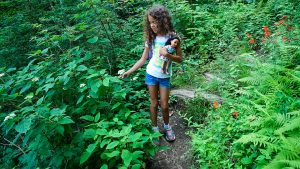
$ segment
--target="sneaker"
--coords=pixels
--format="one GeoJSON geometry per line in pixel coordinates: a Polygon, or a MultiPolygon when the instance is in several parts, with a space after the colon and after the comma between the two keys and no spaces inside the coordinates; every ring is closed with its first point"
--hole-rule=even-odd
{"type": "Polygon", "coordinates": [[[165,134],[164,132],[165,136],[165,139],[170,142],[175,140],[176,139],[175,134],[171,127],[167,128],[165,128],[165,134]]]}

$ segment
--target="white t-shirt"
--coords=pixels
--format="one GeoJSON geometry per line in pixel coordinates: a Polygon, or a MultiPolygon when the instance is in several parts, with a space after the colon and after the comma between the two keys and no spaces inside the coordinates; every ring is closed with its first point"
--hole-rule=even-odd
{"type": "Polygon", "coordinates": [[[168,36],[157,36],[154,41],[154,44],[152,44],[152,57],[149,62],[147,66],[146,71],[148,74],[158,78],[169,78],[172,74],[172,66],[171,61],[170,61],[168,70],[169,74],[165,74],[161,72],[163,63],[163,61],[159,56],[159,52],[160,48],[165,46],[166,41],[168,40],[168,36]]]}

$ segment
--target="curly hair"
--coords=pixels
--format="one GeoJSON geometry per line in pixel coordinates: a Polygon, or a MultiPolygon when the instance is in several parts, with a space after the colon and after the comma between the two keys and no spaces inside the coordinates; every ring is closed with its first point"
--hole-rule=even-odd
{"type": "Polygon", "coordinates": [[[144,20],[144,38],[151,46],[156,36],[152,29],[151,30],[149,19],[148,21],[148,17],[149,15],[158,21],[158,28],[161,32],[163,34],[167,34],[173,32],[174,32],[171,18],[170,14],[168,10],[168,9],[161,5],[154,5],[146,12],[144,20]]]}

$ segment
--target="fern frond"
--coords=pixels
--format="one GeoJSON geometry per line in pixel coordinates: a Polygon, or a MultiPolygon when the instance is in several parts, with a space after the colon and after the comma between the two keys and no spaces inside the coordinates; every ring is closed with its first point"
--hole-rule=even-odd
{"type": "Polygon", "coordinates": [[[292,112],[286,113],[290,115],[300,116],[300,111],[294,111],[292,112]]]}
{"type": "Polygon", "coordinates": [[[282,127],[276,130],[275,133],[279,133],[279,134],[283,133],[287,131],[290,131],[300,128],[300,117],[296,117],[296,118],[291,120],[291,121],[287,123],[282,127]]]}
{"type": "Polygon", "coordinates": [[[235,141],[235,143],[244,143],[242,144],[253,143],[255,145],[259,145],[261,147],[268,147],[268,148],[277,152],[279,149],[278,145],[276,144],[277,140],[278,139],[274,138],[268,136],[255,133],[249,133],[251,134],[243,135],[242,137],[235,141]]]}

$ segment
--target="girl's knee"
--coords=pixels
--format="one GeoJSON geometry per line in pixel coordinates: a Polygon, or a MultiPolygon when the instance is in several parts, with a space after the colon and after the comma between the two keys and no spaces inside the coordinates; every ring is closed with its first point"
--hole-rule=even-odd
{"type": "Polygon", "coordinates": [[[161,102],[160,105],[163,110],[165,110],[169,108],[169,107],[168,103],[165,103],[161,102]]]}
{"type": "Polygon", "coordinates": [[[158,100],[153,100],[155,99],[152,100],[151,98],[151,107],[157,107],[158,105],[158,100]]]}

